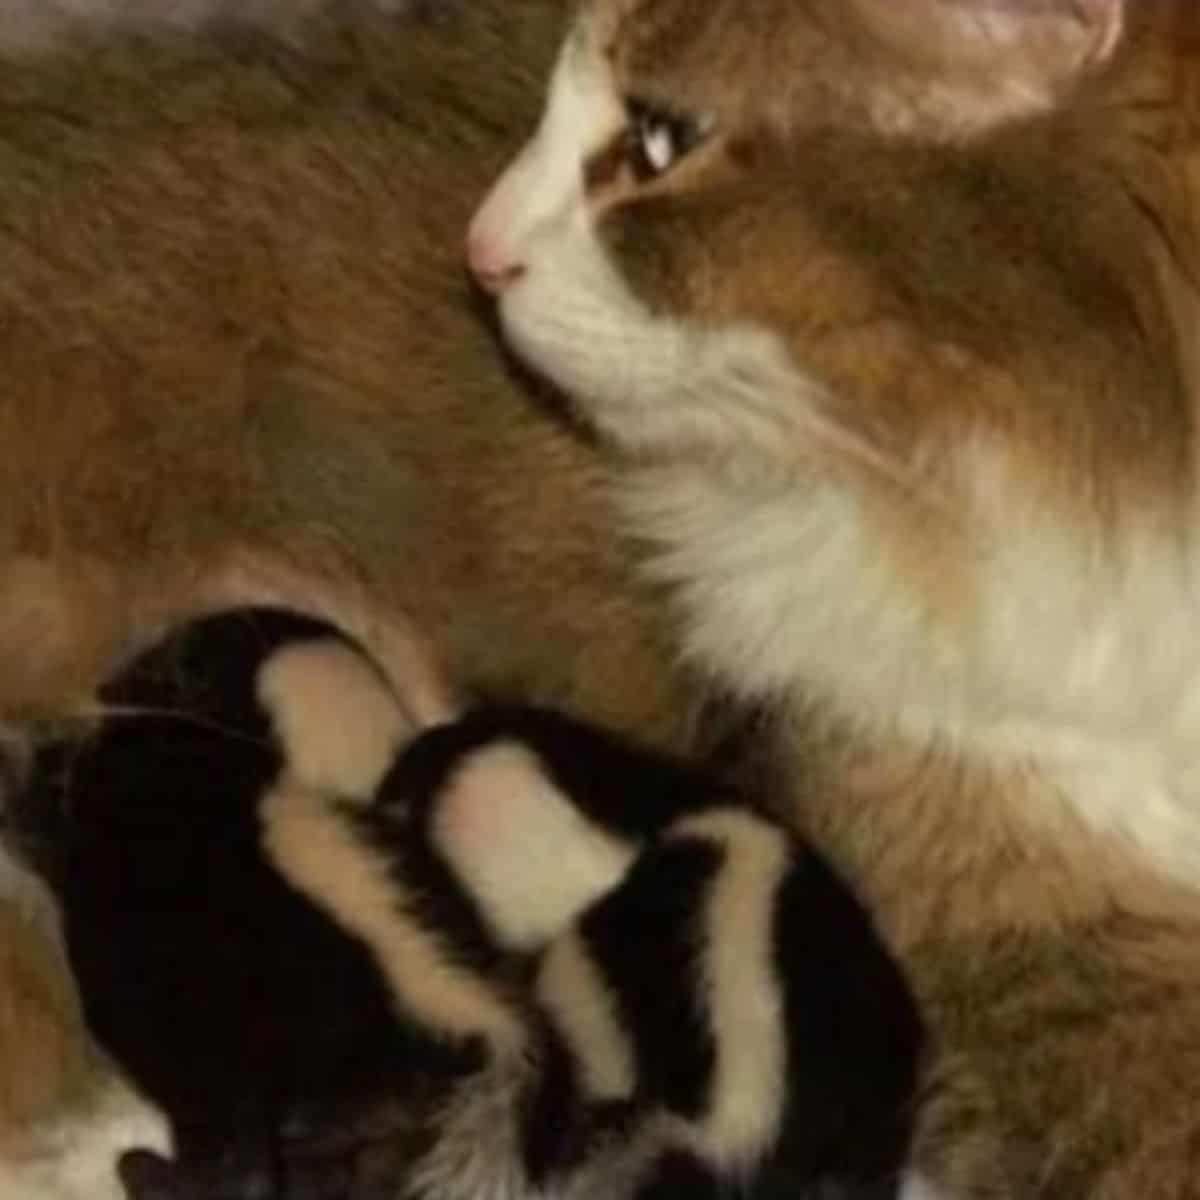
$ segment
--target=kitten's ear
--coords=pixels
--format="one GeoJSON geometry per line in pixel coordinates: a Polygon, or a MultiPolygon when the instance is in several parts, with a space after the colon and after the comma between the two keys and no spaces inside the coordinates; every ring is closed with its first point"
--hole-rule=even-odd
{"type": "Polygon", "coordinates": [[[1121,41],[1127,4],[1138,0],[852,0],[871,29],[914,63],[936,65],[938,69],[963,78],[969,72],[981,72],[995,84],[1006,84],[1013,90],[1030,88],[1028,108],[1042,107],[1085,72],[1109,62],[1121,41]]]}

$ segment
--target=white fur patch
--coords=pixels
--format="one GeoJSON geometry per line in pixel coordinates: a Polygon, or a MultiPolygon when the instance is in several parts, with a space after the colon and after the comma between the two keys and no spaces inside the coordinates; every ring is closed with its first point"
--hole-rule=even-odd
{"type": "Polygon", "coordinates": [[[7,1200],[124,1200],[125,1191],[116,1174],[117,1157],[129,1149],[144,1148],[170,1154],[171,1144],[163,1115],[115,1078],[100,1091],[93,1103],[76,1111],[64,1112],[55,1122],[43,1124],[17,1144],[0,1144],[0,1195],[7,1200]]]}
{"type": "Polygon", "coordinates": [[[502,744],[476,751],[457,769],[439,800],[432,825],[433,843],[476,902],[498,942],[512,949],[537,950],[564,930],[588,905],[619,882],[635,857],[635,850],[586,818],[569,798],[551,784],[535,756],[521,746],[502,744]]]}
{"type": "Polygon", "coordinates": [[[581,1073],[581,1086],[589,1102],[620,1101],[631,1097],[636,1086],[637,1074],[633,1045],[620,1017],[606,980],[577,934],[573,931],[563,935],[552,944],[540,968],[536,984],[536,996],[569,1046],[572,1058],[581,1073]]]}
{"type": "Polygon", "coordinates": [[[522,1094],[532,1081],[526,1064],[512,1061],[501,1064],[492,1064],[461,1086],[449,1101],[438,1121],[438,1136],[431,1150],[417,1163],[403,1193],[417,1200],[540,1200],[525,1175],[523,1151],[522,1094]]]}
{"type": "Polygon", "coordinates": [[[409,1180],[405,1194],[416,1200],[610,1200],[634,1195],[648,1163],[662,1144],[653,1136],[635,1137],[630,1144],[608,1143],[583,1163],[535,1188],[526,1176],[523,1161],[522,1095],[533,1081],[524,1063],[494,1064],[461,1086],[439,1122],[440,1137],[409,1180]]]}
{"type": "Polygon", "coordinates": [[[588,223],[582,170],[588,153],[598,148],[621,127],[626,117],[620,99],[615,93],[608,68],[583,37],[576,35],[566,40],[552,77],[543,116],[537,131],[494,186],[472,222],[467,241],[487,247],[487,257],[525,266],[536,245],[571,231],[581,233],[588,223]]]}
{"type": "Polygon", "coordinates": [[[257,697],[270,716],[286,757],[286,777],[303,787],[349,799],[369,800],[392,763],[399,748],[415,731],[379,674],[362,655],[335,638],[321,638],[284,646],[261,666],[256,681],[257,697]]]}
{"type": "Polygon", "coordinates": [[[264,850],[284,878],[370,949],[405,1017],[414,1015],[432,1030],[456,1037],[481,1035],[502,1055],[520,1054],[525,1042],[525,1031],[520,1021],[478,974],[458,966],[421,919],[419,898],[409,895],[383,859],[358,839],[335,808],[320,796],[295,787],[275,789],[261,804],[264,850]]]}
{"type": "Polygon", "coordinates": [[[794,471],[773,477],[766,456],[759,471],[707,471],[702,460],[642,470],[627,480],[621,499],[634,526],[659,549],[646,567],[656,580],[671,586],[684,616],[684,653],[746,696],[788,697],[798,681],[848,719],[925,743],[933,740],[1002,771],[1017,771],[1031,785],[1029,817],[1061,836],[1077,837],[1084,823],[1120,852],[1139,846],[1149,862],[1190,883],[1200,882],[1200,627],[1193,597],[1200,592],[1200,557],[1131,522],[1115,554],[1099,555],[1049,511],[1005,465],[997,448],[964,448],[962,516],[971,533],[971,558],[962,562],[972,607],[965,622],[950,629],[910,579],[898,578],[850,481],[797,460],[794,471]]]}
{"type": "Polygon", "coordinates": [[[708,1111],[690,1137],[697,1152],[724,1171],[749,1169],[777,1142],[786,1099],[787,1043],[781,989],[774,958],[774,920],[776,893],[792,862],[787,839],[777,830],[748,814],[729,810],[687,818],[673,827],[668,837],[697,837],[718,844],[726,854],[709,901],[703,959],[707,1008],[716,1046],[716,1073],[708,1111]]]}

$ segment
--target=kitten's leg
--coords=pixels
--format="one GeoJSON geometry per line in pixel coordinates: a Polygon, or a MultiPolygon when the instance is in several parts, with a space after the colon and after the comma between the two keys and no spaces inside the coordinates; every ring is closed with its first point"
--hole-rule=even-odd
{"type": "Polygon", "coordinates": [[[642,798],[652,814],[657,797],[638,775],[644,759],[633,751],[623,756],[620,743],[549,711],[520,706],[483,706],[468,711],[459,721],[428,730],[407,749],[379,793],[379,808],[411,815],[415,835],[463,889],[486,924],[489,936],[506,951],[537,952],[562,932],[594,900],[619,882],[636,854],[636,834],[627,822],[606,823],[606,807],[633,806],[642,798]],[[571,770],[557,769],[566,761],[571,770]]]}

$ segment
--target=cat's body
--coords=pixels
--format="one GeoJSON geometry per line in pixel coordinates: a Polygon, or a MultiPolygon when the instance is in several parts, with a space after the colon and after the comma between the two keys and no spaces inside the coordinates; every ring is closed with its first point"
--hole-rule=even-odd
{"type": "MultiPolygon", "coordinates": [[[[705,667],[778,712],[780,799],[870,894],[926,1005],[941,1055],[918,1136],[918,1159],[936,1185],[969,1199],[1170,1200],[1197,1192],[1194,1102],[1200,1070],[1200,904],[1193,886],[1191,517],[1196,29],[1188,0],[1025,5],[1050,23],[998,73],[965,23],[914,55],[902,7],[877,3],[725,6],[715,0],[644,22],[643,102],[687,106],[718,79],[721,117],[766,116],[772,136],[733,139],[729,163],[686,159],[662,182],[696,182],[676,204],[619,206],[609,232],[637,300],[603,268],[584,355],[565,362],[579,290],[557,288],[556,323],[537,323],[537,269],[524,280],[529,322],[505,321],[518,352],[578,390],[593,421],[598,398],[647,402],[601,426],[644,458],[624,505],[658,546],[653,570],[680,598],[688,649],[705,667]],[[681,310],[722,334],[681,338],[665,372],[655,340],[681,310]],[[930,120],[951,136],[938,147],[903,141],[930,120]],[[791,119],[814,102],[832,116],[824,130],[791,119]],[[987,133],[993,120],[1039,107],[1030,123],[987,133]],[[813,57],[808,17],[822,18],[822,53],[813,57]]],[[[409,610],[464,685],[514,690],[685,745],[690,724],[655,611],[632,588],[599,454],[529,402],[471,314],[456,251],[475,193],[532,116],[558,13],[474,0],[439,27],[369,22],[361,37],[336,27],[286,54],[263,41],[133,46],[7,68],[0,79],[0,220],[10,261],[0,288],[0,358],[14,387],[0,406],[6,586],[0,605],[4,710],[57,711],[87,692],[128,637],[194,605],[190,584],[236,543],[354,567],[380,602],[409,610]]],[[[1016,0],[987,0],[984,28],[1004,40],[1016,0]]],[[[647,168],[662,161],[661,130],[649,129],[647,168]]],[[[572,281],[571,246],[555,282],[572,281]]]]}

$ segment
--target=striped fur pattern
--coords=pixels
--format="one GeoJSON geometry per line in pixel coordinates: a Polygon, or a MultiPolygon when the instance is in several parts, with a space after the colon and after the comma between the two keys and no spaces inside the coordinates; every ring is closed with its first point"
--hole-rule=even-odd
{"type": "Polygon", "coordinates": [[[66,941],[93,1032],[171,1121],[177,1159],[130,1154],[121,1164],[131,1200],[368,1197],[382,1142],[388,1180],[420,1197],[671,1197],[715,1195],[736,1184],[761,1197],[836,1184],[855,1196],[893,1196],[905,1149],[920,1027],[905,982],[851,893],[820,858],[702,772],[548,709],[487,704],[417,735],[381,676],[356,648],[316,621],[259,610],[203,620],[140,659],[104,694],[113,714],[89,737],[42,748],[20,813],[48,849],[39,861],[62,903],[66,941]],[[349,1135],[328,1155],[307,1150],[333,1125],[386,1106],[399,1113],[366,1150],[349,1135]]]}
{"type": "Polygon", "coordinates": [[[430,1197],[474,1197],[487,1170],[471,1161],[520,1154],[501,1195],[611,1196],[613,1172],[635,1182],[639,1197],[690,1195],[720,1195],[735,1185],[763,1195],[831,1180],[893,1196],[906,1146],[906,1127],[920,1037],[918,1018],[903,979],[847,887],[822,860],[777,824],[752,811],[707,776],[552,711],[525,707],[483,707],[416,740],[381,790],[377,812],[401,806],[418,837],[445,864],[498,945],[534,957],[533,998],[542,1034],[540,1065],[508,1123],[494,1121],[495,1096],[471,1087],[421,1171],[417,1194],[430,1197]]]}

